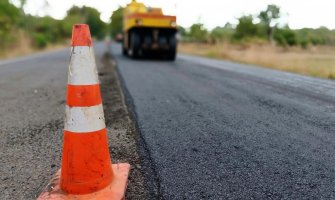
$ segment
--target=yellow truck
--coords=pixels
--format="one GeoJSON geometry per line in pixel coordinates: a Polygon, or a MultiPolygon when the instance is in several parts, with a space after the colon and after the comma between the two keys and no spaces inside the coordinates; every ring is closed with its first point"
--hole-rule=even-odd
{"type": "Polygon", "coordinates": [[[142,3],[132,0],[125,8],[123,12],[123,54],[135,58],[141,57],[146,55],[163,56],[170,60],[174,60],[176,56],[177,44],[176,34],[177,32],[176,20],[176,16],[164,15],[161,8],[155,8],[146,6],[142,3]]]}

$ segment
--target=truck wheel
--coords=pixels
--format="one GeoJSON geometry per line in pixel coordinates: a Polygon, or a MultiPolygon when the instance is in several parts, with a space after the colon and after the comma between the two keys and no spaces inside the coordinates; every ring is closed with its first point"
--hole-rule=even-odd
{"type": "Polygon", "coordinates": [[[127,55],[127,51],[124,46],[124,42],[122,45],[122,53],[125,57],[127,55]]]}
{"type": "Polygon", "coordinates": [[[167,59],[172,61],[175,60],[176,56],[176,50],[170,50],[168,54],[167,59]]]}
{"type": "Polygon", "coordinates": [[[177,45],[177,41],[175,35],[174,35],[170,37],[169,42],[170,49],[168,53],[168,60],[175,60],[176,56],[177,49],[176,51],[177,45]]]}
{"type": "Polygon", "coordinates": [[[128,55],[129,55],[134,58],[138,58],[139,57],[140,47],[140,38],[137,32],[133,31],[132,30],[130,37],[130,47],[128,51],[128,55]]]}

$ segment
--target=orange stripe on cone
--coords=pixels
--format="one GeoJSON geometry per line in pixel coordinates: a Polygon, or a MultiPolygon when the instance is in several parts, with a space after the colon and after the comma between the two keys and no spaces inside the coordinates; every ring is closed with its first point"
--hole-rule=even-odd
{"type": "Polygon", "coordinates": [[[84,194],[94,192],[107,186],[112,181],[112,175],[111,164],[107,140],[106,129],[88,133],[75,133],[68,131],[64,131],[64,141],[62,161],[61,182],[61,188],[66,192],[73,194],[84,194]]]}
{"type": "Polygon", "coordinates": [[[73,26],[72,37],[72,46],[92,46],[92,41],[89,29],[89,26],[85,24],[77,24],[73,26]]]}
{"type": "Polygon", "coordinates": [[[66,98],[67,102],[66,111],[64,136],[61,168],[54,177],[44,191],[37,200],[58,200],[62,199],[91,200],[109,199],[118,200],[124,199],[130,167],[129,163],[111,164],[108,142],[103,113],[100,89],[98,82],[98,76],[96,72],[96,67],[94,62],[85,63],[85,56],[92,58],[93,51],[86,51],[92,44],[89,29],[87,25],[78,24],[80,25],[74,25],[72,37],[72,46],[79,46],[73,49],[68,80],[71,84],[67,84],[67,94],[66,98]]]}
{"type": "Polygon", "coordinates": [[[67,85],[67,105],[71,106],[84,107],[97,105],[101,103],[100,87],[99,83],[94,85],[67,85]]]}

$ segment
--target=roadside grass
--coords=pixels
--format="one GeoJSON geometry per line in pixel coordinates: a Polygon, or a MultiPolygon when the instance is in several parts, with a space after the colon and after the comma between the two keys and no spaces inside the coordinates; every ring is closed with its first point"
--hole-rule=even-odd
{"type": "Polygon", "coordinates": [[[210,44],[194,43],[179,43],[178,50],[183,53],[228,60],[242,63],[258,65],[259,66],[296,73],[323,78],[335,79],[335,47],[321,46],[311,47],[307,49],[302,49],[297,47],[293,48],[285,48],[275,47],[268,44],[248,44],[238,45],[227,43],[210,44]]]}
{"type": "Polygon", "coordinates": [[[51,45],[47,45],[45,48],[39,49],[33,46],[31,39],[27,36],[27,34],[22,31],[18,31],[17,36],[17,42],[14,42],[16,43],[10,45],[10,47],[6,48],[0,48],[0,60],[3,59],[13,58],[26,55],[32,54],[37,52],[46,51],[50,51],[63,48],[69,46],[70,42],[66,40],[62,43],[53,44],[51,45]]]}

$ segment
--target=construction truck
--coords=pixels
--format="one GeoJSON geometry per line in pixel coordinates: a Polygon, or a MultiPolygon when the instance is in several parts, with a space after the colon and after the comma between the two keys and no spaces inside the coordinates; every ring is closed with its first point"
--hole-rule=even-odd
{"type": "Polygon", "coordinates": [[[142,57],[146,55],[162,56],[170,60],[174,60],[176,56],[177,44],[176,34],[177,32],[176,20],[176,16],[164,15],[161,8],[147,7],[142,3],[132,0],[125,8],[123,12],[123,54],[131,57],[136,58],[142,57]]]}

